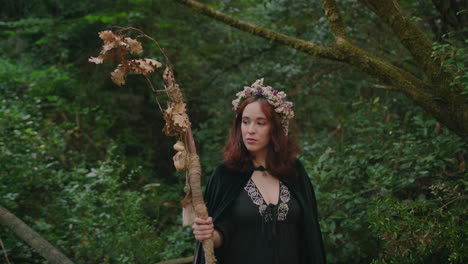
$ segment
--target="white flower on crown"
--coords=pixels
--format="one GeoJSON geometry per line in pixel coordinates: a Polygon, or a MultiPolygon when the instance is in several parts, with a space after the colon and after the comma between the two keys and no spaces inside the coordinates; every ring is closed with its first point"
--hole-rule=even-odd
{"type": "Polygon", "coordinates": [[[236,93],[236,99],[232,101],[234,111],[238,109],[241,100],[249,97],[258,95],[263,97],[267,100],[269,104],[273,106],[276,112],[281,115],[282,121],[282,125],[285,131],[286,135],[288,134],[289,120],[294,117],[294,111],[292,110],[293,104],[292,102],[286,100],[286,94],[282,91],[275,90],[270,86],[263,86],[264,79],[262,78],[257,80],[250,86],[245,86],[243,91],[236,93]]]}

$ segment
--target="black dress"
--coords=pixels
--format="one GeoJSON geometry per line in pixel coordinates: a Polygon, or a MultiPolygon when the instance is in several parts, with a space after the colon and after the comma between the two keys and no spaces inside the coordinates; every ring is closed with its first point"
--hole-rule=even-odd
{"type": "Polygon", "coordinates": [[[279,198],[276,205],[272,204],[267,205],[258,189],[252,179],[249,179],[240,194],[226,210],[224,214],[215,221],[215,228],[219,230],[223,237],[223,245],[214,251],[220,264],[243,264],[282,263],[297,264],[300,262],[299,245],[299,237],[298,222],[301,216],[301,210],[297,201],[284,183],[280,182],[280,187],[279,198]]]}
{"type": "MultiPolygon", "coordinates": [[[[299,233],[299,241],[297,245],[300,264],[326,264],[326,260],[325,255],[318,217],[315,195],[314,190],[306,171],[299,160],[296,160],[295,167],[296,177],[287,181],[286,183],[292,198],[296,201],[299,208],[299,218],[297,226],[299,233]]],[[[242,172],[229,167],[224,164],[220,164],[213,172],[206,186],[204,197],[208,210],[208,214],[212,217],[215,224],[222,223],[221,219],[229,219],[226,215],[231,213],[234,203],[245,190],[247,183],[252,176],[253,170],[249,170],[242,172]]],[[[201,243],[196,241],[193,264],[204,264],[205,262],[203,247],[201,243]]],[[[221,262],[229,258],[225,258],[225,248],[229,242],[215,252],[220,264],[221,262]]],[[[243,260],[237,263],[247,263],[252,256],[239,251],[237,258],[243,260]]],[[[292,204],[288,212],[287,220],[292,216],[293,208],[292,204]]],[[[227,229],[233,224],[232,221],[228,221],[226,225],[227,229]]],[[[270,255],[275,253],[270,250],[266,253],[270,255]]],[[[255,263],[265,263],[268,261],[263,261],[255,263]]],[[[226,241],[233,241],[227,237],[226,241]]],[[[245,238],[242,243],[247,243],[245,238]]],[[[228,231],[228,235],[234,233],[228,231]]],[[[258,254],[252,254],[256,256],[261,256],[258,254]]],[[[280,245],[284,248],[288,246],[280,245]]]]}

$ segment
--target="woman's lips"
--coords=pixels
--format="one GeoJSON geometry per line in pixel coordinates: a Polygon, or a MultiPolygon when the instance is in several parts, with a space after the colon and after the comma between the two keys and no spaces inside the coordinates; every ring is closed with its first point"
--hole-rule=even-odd
{"type": "Polygon", "coordinates": [[[256,142],[258,140],[249,138],[245,141],[247,141],[247,143],[251,143],[251,144],[256,142]]]}

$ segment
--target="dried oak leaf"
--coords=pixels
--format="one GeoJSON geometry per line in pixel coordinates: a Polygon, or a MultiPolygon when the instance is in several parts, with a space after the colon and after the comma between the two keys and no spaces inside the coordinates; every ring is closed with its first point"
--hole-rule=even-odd
{"type": "Polygon", "coordinates": [[[171,100],[175,102],[181,102],[183,101],[183,97],[180,91],[179,85],[176,83],[172,69],[168,66],[167,65],[165,71],[164,69],[163,78],[166,82],[167,86],[166,87],[166,91],[171,100]]]}
{"type": "Polygon", "coordinates": [[[104,62],[121,61],[127,54],[131,46],[124,41],[124,36],[116,35],[111,31],[103,31],[99,33],[100,38],[104,41],[104,45],[103,45],[99,57],[92,57],[87,60],[94,63],[99,64],[104,62]]]}
{"type": "Polygon", "coordinates": [[[125,79],[129,72],[134,72],[132,73],[147,75],[154,71],[157,68],[162,67],[161,63],[155,60],[151,59],[140,59],[136,60],[125,60],[120,64],[118,66],[111,74],[111,78],[113,82],[120,86],[125,85],[125,79]]]}
{"type": "Polygon", "coordinates": [[[167,121],[163,130],[168,136],[176,136],[185,133],[186,129],[190,126],[190,122],[186,113],[185,103],[181,102],[169,102],[168,107],[163,114],[163,118],[167,121]]]}
{"type": "Polygon", "coordinates": [[[111,42],[117,39],[117,35],[116,35],[111,31],[109,30],[104,31],[98,32],[100,38],[105,42],[111,42]]]}
{"type": "Polygon", "coordinates": [[[130,67],[131,67],[130,71],[139,74],[147,75],[152,72],[157,68],[163,67],[161,63],[155,60],[151,59],[139,59],[137,60],[131,60],[130,63],[130,67]]]}
{"type": "Polygon", "coordinates": [[[143,50],[141,42],[138,41],[128,37],[127,38],[126,36],[125,41],[128,44],[130,51],[131,54],[138,54],[143,52],[143,50]]]}
{"type": "Polygon", "coordinates": [[[168,66],[166,66],[166,67],[163,74],[163,78],[167,83],[169,85],[173,85],[175,83],[175,79],[171,68],[168,66]]]}
{"type": "Polygon", "coordinates": [[[92,62],[96,64],[102,64],[103,62],[103,58],[99,57],[91,57],[87,60],[90,62],[92,62]]]}
{"type": "Polygon", "coordinates": [[[186,113],[186,104],[181,102],[173,104],[173,111],[172,109],[174,123],[178,126],[182,128],[186,128],[191,123],[188,121],[188,117],[186,113]]]}
{"type": "Polygon", "coordinates": [[[125,78],[127,75],[129,71],[129,70],[128,66],[121,64],[119,64],[117,68],[111,73],[111,78],[114,83],[120,86],[124,85],[125,83],[125,78]]]}
{"type": "Polygon", "coordinates": [[[121,40],[121,36],[116,39],[117,40],[104,44],[100,55],[98,56],[103,58],[104,62],[121,61],[125,58],[124,57],[128,54],[128,44],[121,40]]]}

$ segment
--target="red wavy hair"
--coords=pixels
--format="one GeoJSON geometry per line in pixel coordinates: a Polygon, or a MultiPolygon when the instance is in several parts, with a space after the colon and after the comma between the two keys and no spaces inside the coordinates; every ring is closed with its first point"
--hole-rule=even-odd
{"type": "Polygon", "coordinates": [[[281,117],[268,102],[264,97],[258,96],[254,96],[246,99],[238,108],[236,112],[236,117],[233,124],[227,141],[223,151],[224,161],[229,168],[243,172],[253,169],[253,157],[243,143],[241,128],[242,116],[244,110],[247,105],[254,102],[259,102],[262,110],[270,124],[270,141],[268,145],[268,149],[266,159],[266,166],[270,174],[279,179],[284,180],[293,179],[295,175],[294,165],[299,149],[296,143],[290,137],[286,136],[281,123],[281,117]]]}

